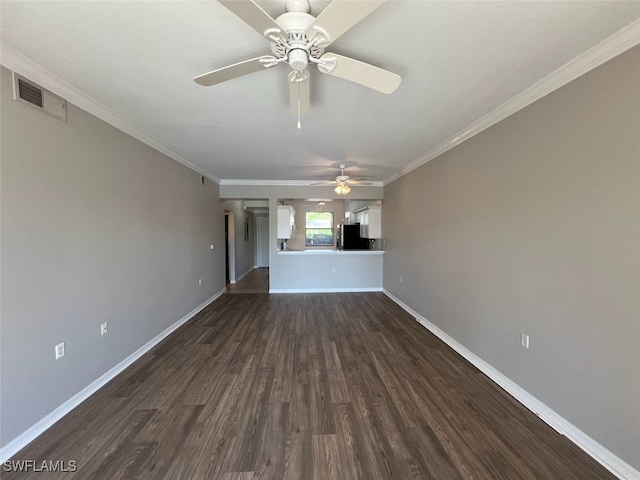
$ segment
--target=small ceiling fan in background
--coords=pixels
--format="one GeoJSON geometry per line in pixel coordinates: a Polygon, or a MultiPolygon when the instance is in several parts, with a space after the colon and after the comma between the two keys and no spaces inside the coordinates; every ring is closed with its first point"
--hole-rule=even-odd
{"type": "Polygon", "coordinates": [[[298,119],[298,128],[300,128],[300,117],[308,111],[310,92],[308,67],[310,63],[316,64],[321,73],[345,79],[386,94],[392,93],[399,85],[402,79],[399,75],[351,58],[332,53],[325,53],[325,48],[382,4],[386,0],[333,0],[316,18],[310,14],[309,0],[285,0],[286,12],[274,19],[252,0],[220,0],[218,1],[271,42],[272,55],[265,55],[244,61],[194,77],[194,82],[204,86],[210,86],[248,74],[276,66],[286,62],[292,69],[288,76],[292,112],[298,119]]]}
{"type": "Polygon", "coordinates": [[[341,171],[340,175],[336,176],[335,180],[318,183],[312,185],[336,185],[336,188],[333,190],[338,194],[343,195],[349,193],[351,190],[350,185],[370,185],[373,183],[371,181],[367,181],[369,177],[352,178],[344,173],[344,169],[346,168],[346,165],[340,163],[339,167],[341,171]]]}

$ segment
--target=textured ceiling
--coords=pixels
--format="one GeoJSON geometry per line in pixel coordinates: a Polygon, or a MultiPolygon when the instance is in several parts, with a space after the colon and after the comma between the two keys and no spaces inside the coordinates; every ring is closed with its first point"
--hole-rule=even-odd
{"type": "MultiPolygon", "coordinates": [[[[211,87],[198,86],[191,79],[198,74],[271,52],[267,41],[218,2],[204,1],[1,1],[1,42],[65,81],[212,176],[221,179],[271,180],[322,180],[336,176],[335,164],[344,162],[353,167],[346,173],[383,181],[398,174],[401,169],[623,27],[640,18],[640,4],[636,1],[388,1],[331,45],[329,50],[377,65],[403,76],[399,90],[388,96],[313,70],[310,110],[297,131],[289,106],[286,64],[211,87]]],[[[257,1],[273,17],[284,11],[284,1],[257,1]]],[[[312,14],[317,15],[329,1],[311,0],[312,14]]]]}

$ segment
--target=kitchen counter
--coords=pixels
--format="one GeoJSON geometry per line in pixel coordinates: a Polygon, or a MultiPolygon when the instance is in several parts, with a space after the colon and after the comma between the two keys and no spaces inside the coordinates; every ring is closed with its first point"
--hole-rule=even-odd
{"type": "Polygon", "coordinates": [[[385,252],[382,250],[278,250],[276,255],[313,255],[328,256],[335,255],[342,256],[365,255],[383,255],[385,252]]]}
{"type": "Polygon", "coordinates": [[[278,250],[270,268],[270,293],[348,292],[381,291],[384,251],[378,250],[313,250],[278,250]]]}

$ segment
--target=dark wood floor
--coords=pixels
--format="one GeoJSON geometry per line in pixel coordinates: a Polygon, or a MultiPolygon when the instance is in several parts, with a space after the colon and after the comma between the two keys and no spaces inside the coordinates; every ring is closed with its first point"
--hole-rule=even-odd
{"type": "Polygon", "coordinates": [[[341,479],[511,479],[610,479],[614,477],[564,437],[554,431],[421,326],[381,293],[288,295],[242,294],[224,295],[18,454],[19,459],[77,461],[78,472],[63,474],[3,474],[2,478],[147,479],[341,479]]]}
{"type": "Polygon", "coordinates": [[[269,289],[269,267],[264,267],[262,268],[255,268],[252,270],[244,277],[235,284],[227,283],[227,293],[268,293],[269,289]]]}

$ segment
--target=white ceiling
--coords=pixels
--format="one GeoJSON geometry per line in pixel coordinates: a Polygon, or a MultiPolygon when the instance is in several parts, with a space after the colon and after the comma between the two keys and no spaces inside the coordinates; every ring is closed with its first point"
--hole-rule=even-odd
{"type": "MultiPolygon", "coordinates": [[[[374,64],[403,76],[398,91],[387,96],[313,70],[311,106],[298,131],[290,112],[286,64],[211,87],[202,87],[191,81],[194,76],[246,59],[270,53],[268,41],[216,1],[0,1],[2,44],[23,55],[128,122],[134,128],[216,179],[273,180],[323,180],[336,176],[335,164],[343,162],[353,166],[347,173],[384,181],[395,176],[497,108],[619,30],[640,18],[639,1],[388,1],[336,41],[328,50],[374,64]]],[[[256,0],[273,17],[284,12],[284,0],[256,0]]],[[[311,0],[312,14],[317,15],[329,0],[311,0]]]]}

